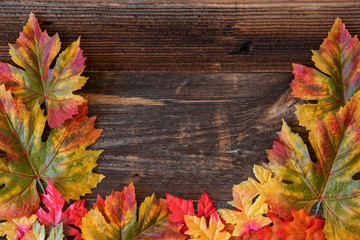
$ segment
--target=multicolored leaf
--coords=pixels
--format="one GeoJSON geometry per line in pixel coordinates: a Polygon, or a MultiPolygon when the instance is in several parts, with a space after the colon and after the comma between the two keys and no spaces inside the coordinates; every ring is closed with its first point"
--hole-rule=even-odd
{"type": "Polygon", "coordinates": [[[242,235],[243,236],[239,236],[235,237],[233,236],[228,240],[260,240],[260,237],[259,239],[256,233],[256,231],[252,230],[250,233],[242,235]]]}
{"type": "Polygon", "coordinates": [[[38,103],[35,104],[31,111],[27,110],[20,99],[13,99],[10,92],[2,85],[0,89],[0,149],[6,153],[5,157],[0,157],[0,185],[5,185],[0,191],[0,217],[15,218],[21,216],[31,216],[39,207],[39,197],[36,186],[37,182],[41,179],[47,182],[49,177],[66,201],[70,199],[79,200],[79,196],[91,192],[91,188],[96,186],[104,176],[92,172],[101,151],[85,150],[100,136],[101,130],[94,129],[95,118],[86,117],[87,109],[86,104],[80,106],[79,114],[67,121],[60,127],[52,130],[46,142],[42,142],[41,138],[43,133],[46,119],[38,103]]]}
{"type": "Polygon", "coordinates": [[[324,214],[326,221],[324,231],[327,239],[358,239],[360,235],[360,182],[353,177],[360,172],[360,91],[351,98],[349,102],[334,115],[330,113],[322,120],[318,120],[315,128],[311,129],[309,139],[318,159],[315,163],[311,160],[305,144],[298,134],[293,134],[285,122],[279,136],[279,140],[274,142],[273,150],[268,150],[268,157],[272,171],[283,179],[283,182],[273,182],[269,187],[268,200],[273,210],[286,218],[289,214],[289,210],[298,210],[304,208],[308,214],[313,205],[319,201],[323,204],[324,214]]]}
{"type": "Polygon", "coordinates": [[[233,233],[232,232],[233,236],[241,236],[245,234],[249,234],[253,230],[258,230],[271,223],[271,220],[262,215],[268,213],[268,205],[261,200],[256,199],[252,198],[237,192],[237,188],[233,187],[233,200],[230,204],[238,210],[222,209],[219,210],[220,216],[228,223],[235,225],[233,233]]]}
{"type": "Polygon", "coordinates": [[[245,196],[243,197],[250,199],[254,199],[256,196],[256,201],[258,201],[259,205],[266,204],[265,202],[267,198],[265,189],[267,189],[269,184],[270,183],[274,181],[280,181],[281,179],[277,176],[273,176],[272,171],[261,166],[255,164],[253,168],[253,172],[256,178],[256,179],[251,178],[249,177],[247,181],[244,181],[239,184],[234,186],[233,189],[233,194],[237,196],[233,198],[235,199],[239,199],[238,195],[239,196],[245,196]]]}
{"type": "Polygon", "coordinates": [[[360,43],[357,36],[353,37],[349,34],[341,20],[337,18],[331,30],[318,51],[313,51],[313,55],[312,59],[318,70],[297,64],[293,64],[295,78],[291,85],[293,90],[292,94],[305,100],[316,100],[318,103],[310,103],[297,106],[297,116],[301,125],[309,129],[314,127],[317,118],[322,119],[330,112],[336,113],[360,88],[360,43]]]}
{"type": "Polygon", "coordinates": [[[323,232],[324,222],[326,221],[313,217],[315,216],[308,216],[303,209],[298,211],[292,211],[293,220],[289,222],[282,222],[280,229],[275,233],[278,235],[284,240],[326,240],[323,232]]]}
{"type": "Polygon", "coordinates": [[[281,224],[284,220],[277,215],[271,212],[268,212],[266,216],[270,219],[271,219],[273,225],[271,226],[269,225],[257,231],[256,232],[257,236],[262,240],[280,240],[283,239],[279,236],[275,234],[275,233],[279,231],[281,227],[281,224]]]}
{"type": "Polygon", "coordinates": [[[65,49],[57,58],[54,68],[51,69],[50,66],[56,57],[60,50],[61,46],[60,40],[57,34],[50,38],[46,31],[42,32],[37,21],[34,14],[30,14],[29,20],[15,44],[10,44],[10,54],[13,60],[20,68],[14,67],[8,64],[0,63],[0,83],[5,83],[8,89],[11,89],[13,94],[18,97],[21,97],[27,107],[30,109],[39,104],[45,103],[47,111],[49,126],[53,128],[58,127],[67,119],[71,118],[78,113],[78,109],[79,105],[84,104],[85,100],[81,96],[72,94],[74,91],[80,89],[85,83],[88,78],[81,76],[84,69],[84,63],[85,59],[82,55],[82,51],[79,46],[80,42],[80,38],[65,49]]]}
{"type": "Polygon", "coordinates": [[[32,231],[29,232],[29,234],[27,234],[25,240],[44,240],[45,238],[46,233],[45,232],[45,227],[38,222],[36,221],[32,226],[32,231]]]}
{"type": "Polygon", "coordinates": [[[95,209],[90,210],[82,220],[82,237],[86,240],[110,240],[114,239],[131,240],[135,239],[139,240],[152,239],[175,240],[185,239],[179,231],[182,225],[178,223],[174,223],[166,219],[170,214],[166,200],[162,199],[156,199],[154,195],[146,198],[140,206],[138,218],[137,216],[137,205],[135,197],[135,189],[132,183],[129,186],[124,188],[122,192],[114,192],[104,200],[101,200],[94,204],[95,209]]]}
{"type": "Polygon", "coordinates": [[[46,190],[47,194],[40,194],[42,201],[45,205],[48,211],[41,208],[35,214],[39,216],[38,221],[46,227],[48,232],[55,227],[59,225],[62,225],[64,229],[63,232],[66,236],[76,236],[79,238],[81,234],[78,230],[71,226],[72,225],[80,227],[82,221],[82,217],[84,217],[88,211],[85,207],[85,200],[79,201],[70,205],[64,212],[63,209],[65,204],[65,200],[55,188],[53,185],[51,180],[49,180],[46,190]]]}
{"type": "MultiPolygon", "coordinates": [[[[200,217],[204,217],[208,221],[210,220],[210,216],[214,215],[218,216],[217,210],[214,205],[213,202],[208,195],[205,190],[200,198],[197,207],[197,214],[195,214],[195,210],[194,205],[192,200],[188,200],[181,198],[175,197],[171,195],[166,193],[167,202],[169,207],[169,209],[172,213],[167,219],[173,222],[181,223],[185,223],[184,215],[187,215],[200,217]]],[[[189,228],[185,225],[181,228],[180,232],[184,234],[189,228]]]]}
{"type": "MultiPolygon", "coordinates": [[[[45,227],[38,222],[35,222],[32,226],[32,231],[30,231],[26,234],[22,240],[45,240],[45,235],[46,237],[45,231],[45,227]]],[[[56,225],[58,226],[52,228],[48,237],[47,240],[63,240],[65,237],[63,233],[63,226],[62,224],[56,225]]]]}
{"type": "Polygon", "coordinates": [[[199,217],[195,216],[185,215],[184,219],[185,219],[186,226],[188,227],[188,230],[184,233],[190,236],[190,239],[207,240],[226,240],[230,239],[231,235],[230,233],[226,232],[223,231],[223,230],[225,226],[222,222],[220,218],[215,216],[212,216],[211,215],[208,226],[205,217],[199,217]]]}
{"type": "Polygon", "coordinates": [[[253,230],[248,234],[243,235],[240,237],[232,237],[228,240],[260,240],[260,237],[259,239],[256,233],[257,232],[253,230]]]}
{"type": "Polygon", "coordinates": [[[27,233],[27,232],[31,231],[33,223],[36,221],[37,217],[36,215],[32,215],[32,216],[28,218],[24,217],[12,219],[0,224],[0,236],[4,236],[6,235],[7,240],[17,240],[23,238],[27,233]]]}
{"type": "Polygon", "coordinates": [[[231,240],[260,240],[260,238],[258,238],[256,233],[257,231],[252,230],[250,233],[244,234],[240,236],[234,236],[233,233],[236,225],[228,223],[222,219],[222,221],[225,226],[223,230],[222,231],[230,233],[232,236],[228,239],[231,240]]]}
{"type": "Polygon", "coordinates": [[[204,191],[204,192],[201,197],[200,196],[199,202],[197,205],[197,214],[195,214],[195,210],[194,205],[192,200],[188,200],[181,198],[175,197],[171,195],[166,193],[167,203],[168,201],[169,208],[172,213],[168,218],[168,220],[170,220],[174,222],[178,222],[185,223],[184,216],[187,215],[193,216],[204,217],[208,220],[212,214],[216,214],[217,216],[217,210],[214,205],[213,202],[208,195],[206,191],[204,191]]]}

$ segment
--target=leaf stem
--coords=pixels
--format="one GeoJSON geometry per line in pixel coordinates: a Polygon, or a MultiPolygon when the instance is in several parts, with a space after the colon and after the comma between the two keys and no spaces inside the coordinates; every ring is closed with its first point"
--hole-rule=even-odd
{"type": "Polygon", "coordinates": [[[37,178],[37,181],[43,193],[46,194],[46,192],[43,185],[40,180],[40,178],[37,178]]]}
{"type": "Polygon", "coordinates": [[[319,201],[316,208],[315,215],[315,219],[318,213],[322,202],[320,201],[319,201]]]}

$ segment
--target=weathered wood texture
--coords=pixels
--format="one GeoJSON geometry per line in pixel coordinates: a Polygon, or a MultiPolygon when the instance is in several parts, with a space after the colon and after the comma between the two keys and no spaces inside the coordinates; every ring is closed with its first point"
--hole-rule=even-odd
{"type": "Polygon", "coordinates": [[[216,73],[198,74],[150,73],[109,73],[101,75],[93,73],[89,75],[91,79],[84,92],[89,93],[90,113],[98,116],[97,126],[105,131],[94,147],[105,149],[97,171],[108,176],[94,192],[109,194],[112,188],[119,189],[126,183],[134,182],[138,188],[140,200],[154,191],[161,195],[166,192],[180,196],[198,198],[205,188],[216,201],[225,201],[231,199],[231,187],[251,175],[253,163],[266,162],[265,148],[270,148],[282,117],[294,101],[288,99],[287,85],[292,76],[288,73],[274,73],[222,74],[216,73]]]}
{"type": "Polygon", "coordinates": [[[90,115],[98,115],[97,127],[104,129],[102,136],[92,148],[105,149],[96,171],[107,176],[92,195],[86,196],[92,203],[98,193],[104,197],[114,189],[119,190],[131,182],[135,183],[139,201],[153,192],[162,197],[166,191],[178,196],[197,199],[205,188],[219,205],[231,199],[231,187],[250,176],[252,164],[266,162],[265,149],[270,147],[281,125],[281,118],[285,117],[294,123],[293,106],[297,101],[289,96],[288,84],[292,81],[291,62],[311,65],[311,49],[316,49],[326,35],[336,17],[341,17],[352,34],[360,33],[360,2],[339,0],[323,1],[254,0],[224,1],[217,0],[201,1],[117,1],[113,0],[16,1],[0,1],[0,61],[10,62],[7,43],[13,43],[27,20],[29,13],[34,11],[42,27],[52,34],[59,32],[64,47],[81,35],[81,45],[87,58],[85,75],[90,77],[86,86],[79,93],[85,95],[89,94],[90,115]]]}
{"type": "Polygon", "coordinates": [[[63,42],[67,43],[76,39],[78,35],[82,35],[82,45],[88,58],[88,71],[98,70],[107,71],[206,71],[264,72],[291,71],[291,62],[296,62],[310,64],[311,49],[317,48],[327,33],[336,17],[342,17],[351,32],[360,32],[360,1],[330,0],[332,1],[312,0],[289,1],[285,0],[249,0],[167,1],[124,1],[110,0],[94,1],[90,0],[76,1],[71,0],[53,1],[5,1],[0,2],[1,21],[0,58],[7,59],[7,42],[15,40],[22,25],[31,11],[37,14],[43,26],[51,33],[59,32],[63,42]]]}

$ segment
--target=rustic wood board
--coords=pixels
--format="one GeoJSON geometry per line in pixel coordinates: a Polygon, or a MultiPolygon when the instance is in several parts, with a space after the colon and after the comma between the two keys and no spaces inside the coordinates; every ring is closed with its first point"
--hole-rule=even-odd
{"type": "Polygon", "coordinates": [[[89,77],[88,83],[78,94],[89,95],[89,114],[98,116],[97,127],[104,129],[102,136],[92,148],[105,150],[101,157],[97,171],[107,176],[92,195],[88,195],[89,203],[94,202],[96,194],[109,195],[112,189],[119,190],[131,182],[135,183],[139,201],[153,192],[162,197],[166,191],[178,196],[197,199],[205,188],[219,206],[231,199],[231,186],[251,176],[252,164],[266,162],[265,148],[270,148],[276,131],[280,130],[282,117],[288,119],[292,125],[296,124],[293,113],[297,100],[291,97],[288,85],[292,80],[291,63],[295,62],[311,66],[311,49],[316,49],[326,35],[336,17],[342,17],[352,35],[360,32],[360,2],[339,0],[323,1],[250,0],[226,1],[213,0],[203,1],[150,1],[84,0],[80,2],[71,0],[53,1],[5,1],[0,1],[0,61],[10,62],[7,43],[14,43],[31,11],[38,17],[41,27],[51,35],[58,32],[64,47],[81,35],[81,45],[87,58],[85,75],[89,77]]]}
{"type": "Polygon", "coordinates": [[[104,133],[93,147],[105,149],[97,171],[109,176],[93,192],[103,194],[109,194],[112,188],[118,189],[130,182],[134,182],[140,199],[154,192],[162,196],[164,192],[189,198],[198,198],[205,189],[217,201],[225,201],[231,199],[231,187],[250,176],[253,164],[266,161],[265,148],[270,148],[275,134],[279,129],[282,115],[286,115],[294,101],[289,99],[287,88],[292,75],[288,73],[268,73],[264,74],[254,73],[186,73],[131,73],[121,74],[117,73],[93,73],[89,75],[91,79],[84,92],[89,94],[90,114],[98,116],[97,127],[104,129],[104,133]]]}
{"type": "Polygon", "coordinates": [[[268,72],[290,71],[292,62],[311,64],[311,49],[316,49],[329,30],[336,17],[341,17],[346,23],[349,30],[354,33],[360,32],[360,1],[330,0],[332,1],[312,0],[289,1],[285,0],[250,0],[226,1],[222,0],[194,1],[130,1],[110,0],[94,1],[90,0],[76,1],[71,0],[53,1],[36,1],[2,0],[0,4],[0,14],[1,18],[0,59],[8,59],[7,43],[15,40],[30,11],[38,16],[42,26],[50,33],[59,32],[63,42],[68,43],[75,40],[78,35],[82,35],[82,45],[88,58],[87,71],[99,70],[106,71],[196,71],[268,72]]]}

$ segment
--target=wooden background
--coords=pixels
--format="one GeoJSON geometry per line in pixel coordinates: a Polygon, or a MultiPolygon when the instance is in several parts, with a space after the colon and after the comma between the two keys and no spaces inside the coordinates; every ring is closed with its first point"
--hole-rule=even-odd
{"type": "Polygon", "coordinates": [[[272,142],[281,126],[281,118],[285,117],[292,125],[296,124],[293,107],[300,102],[290,96],[289,84],[292,80],[292,62],[312,66],[310,49],[317,49],[327,34],[336,17],[341,17],[352,34],[360,33],[360,1],[323,0],[249,0],[227,1],[218,0],[198,1],[136,1],[94,0],[30,1],[0,1],[0,61],[10,62],[7,43],[14,43],[27,20],[30,12],[36,13],[42,28],[52,35],[58,32],[64,48],[81,34],[81,46],[87,59],[87,67],[84,75],[89,77],[88,83],[78,94],[89,95],[89,115],[98,115],[97,127],[104,130],[102,136],[92,148],[105,150],[100,159],[96,171],[107,176],[92,195],[87,195],[88,203],[92,205],[98,193],[103,197],[111,193],[111,189],[120,190],[131,182],[135,183],[138,201],[154,192],[159,197],[164,197],[165,192],[186,198],[198,199],[205,188],[218,206],[225,206],[225,202],[231,199],[231,187],[251,176],[252,165],[266,162],[265,149],[271,148],[272,142]]]}

